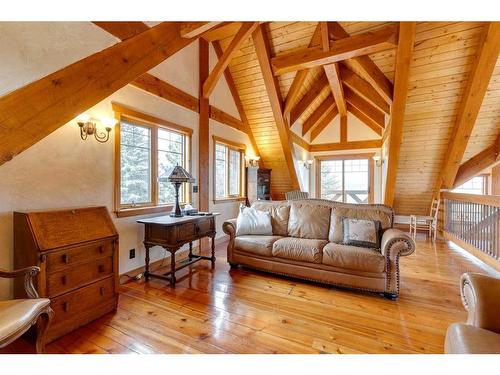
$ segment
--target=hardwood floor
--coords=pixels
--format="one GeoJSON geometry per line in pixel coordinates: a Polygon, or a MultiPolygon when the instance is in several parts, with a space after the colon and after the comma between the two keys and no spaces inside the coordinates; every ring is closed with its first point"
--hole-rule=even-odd
{"type": "MultiPolygon", "coordinates": [[[[311,283],[277,277],[244,269],[230,270],[225,260],[225,242],[217,246],[218,259],[215,270],[211,270],[208,262],[201,262],[181,272],[175,290],[160,280],[129,282],[123,285],[118,310],[49,344],[46,350],[50,353],[442,353],[445,332],[449,323],[466,320],[466,313],[462,306],[459,293],[459,276],[466,271],[490,273],[494,271],[455,247],[441,240],[434,244],[420,235],[416,253],[401,260],[402,285],[398,301],[390,301],[376,295],[359,293],[311,283]]],[[[21,353],[32,352],[32,348],[21,339],[0,353],[21,353]]]]}

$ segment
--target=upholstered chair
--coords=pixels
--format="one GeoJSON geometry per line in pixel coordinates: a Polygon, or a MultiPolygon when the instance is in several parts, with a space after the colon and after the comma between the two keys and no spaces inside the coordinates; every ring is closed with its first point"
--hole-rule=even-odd
{"type": "Polygon", "coordinates": [[[33,279],[40,271],[39,267],[34,266],[10,272],[0,270],[0,278],[9,278],[24,277],[24,287],[28,298],[0,301],[0,348],[5,347],[17,339],[27,331],[31,326],[36,325],[37,336],[36,343],[36,353],[43,353],[45,345],[46,334],[54,315],[53,311],[50,307],[50,300],[46,298],[39,298],[38,294],[33,284],[33,279]]]}
{"type": "Polygon", "coordinates": [[[445,353],[450,354],[480,354],[493,353],[500,354],[500,279],[480,274],[472,273],[464,273],[461,278],[461,293],[463,305],[468,312],[467,323],[454,323],[449,326],[446,334],[445,345],[445,353]]]}

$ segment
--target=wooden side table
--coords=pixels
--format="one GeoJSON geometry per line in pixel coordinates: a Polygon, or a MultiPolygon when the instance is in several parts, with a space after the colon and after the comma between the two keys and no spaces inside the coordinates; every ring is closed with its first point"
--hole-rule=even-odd
{"type": "Polygon", "coordinates": [[[166,280],[170,282],[170,285],[175,286],[176,282],[175,272],[201,260],[210,260],[213,268],[215,265],[215,238],[216,234],[215,225],[215,216],[219,215],[217,212],[211,215],[203,216],[191,216],[177,217],[163,216],[139,220],[137,222],[145,225],[145,232],[144,245],[146,250],[144,275],[147,282],[152,277],[166,280]],[[156,273],[150,272],[150,248],[159,245],[171,253],[171,271],[164,273],[156,273]],[[192,254],[192,242],[205,237],[211,237],[211,257],[192,254]],[[181,247],[189,242],[189,252],[188,259],[177,264],[175,260],[175,254],[181,247]]]}

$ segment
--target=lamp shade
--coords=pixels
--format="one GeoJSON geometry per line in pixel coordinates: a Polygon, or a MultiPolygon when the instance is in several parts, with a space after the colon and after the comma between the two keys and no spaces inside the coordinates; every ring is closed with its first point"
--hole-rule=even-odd
{"type": "Polygon", "coordinates": [[[176,183],[193,183],[195,182],[195,178],[181,166],[177,165],[178,166],[174,167],[167,179],[169,182],[176,183]]]}

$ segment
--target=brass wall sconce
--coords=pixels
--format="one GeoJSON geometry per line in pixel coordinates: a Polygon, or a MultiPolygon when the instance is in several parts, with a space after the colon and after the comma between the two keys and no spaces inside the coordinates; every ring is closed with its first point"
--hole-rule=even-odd
{"type": "Polygon", "coordinates": [[[96,119],[90,118],[89,114],[83,114],[77,117],[77,123],[80,129],[80,135],[82,140],[86,140],[89,135],[94,137],[98,142],[103,143],[107,142],[109,139],[109,135],[112,128],[116,123],[116,120],[108,118],[104,118],[100,121],[96,119]],[[97,129],[97,122],[102,122],[105,126],[106,133],[102,132],[97,129]]]}
{"type": "Polygon", "coordinates": [[[313,164],[313,160],[303,160],[302,162],[302,166],[306,169],[310,169],[313,164]]]}
{"type": "Polygon", "coordinates": [[[259,167],[259,162],[260,158],[259,156],[255,156],[249,157],[251,156],[245,156],[245,158],[247,161],[249,166],[254,167],[259,167]]]}

